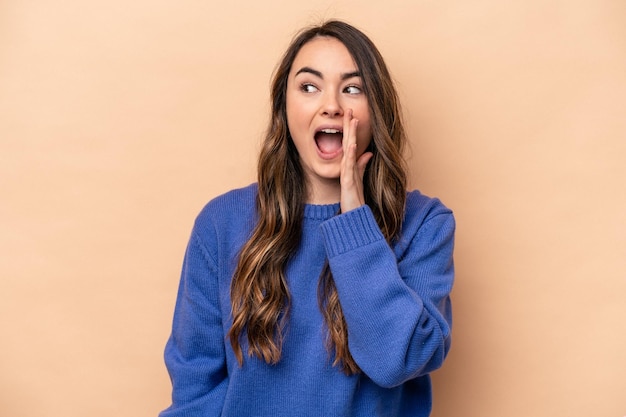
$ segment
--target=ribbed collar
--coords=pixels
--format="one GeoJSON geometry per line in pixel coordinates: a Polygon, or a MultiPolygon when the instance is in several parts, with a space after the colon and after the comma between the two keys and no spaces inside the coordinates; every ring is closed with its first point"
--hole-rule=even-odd
{"type": "Polygon", "coordinates": [[[333,204],[319,205],[309,204],[305,204],[304,211],[304,218],[316,220],[326,220],[331,218],[336,215],[339,211],[340,207],[340,203],[335,203],[333,204]]]}

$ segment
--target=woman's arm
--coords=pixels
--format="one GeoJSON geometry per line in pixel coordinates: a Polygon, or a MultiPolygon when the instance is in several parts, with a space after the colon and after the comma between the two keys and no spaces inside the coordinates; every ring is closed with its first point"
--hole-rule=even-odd
{"type": "Polygon", "coordinates": [[[216,263],[206,250],[195,231],[190,239],[185,256],[174,315],[172,332],[165,349],[165,362],[172,381],[172,405],[161,413],[159,417],[192,416],[217,416],[221,414],[228,378],[226,366],[224,340],[219,303],[219,295],[216,263]]]}
{"type": "Polygon", "coordinates": [[[364,206],[335,217],[323,224],[327,254],[348,328],[349,349],[354,359],[365,374],[378,384],[385,387],[397,386],[410,379],[429,373],[441,366],[450,348],[451,311],[449,294],[454,280],[453,253],[455,223],[452,213],[436,200],[429,200],[426,207],[418,208],[423,214],[410,213],[399,242],[393,249],[387,244],[368,206],[364,206]]]}

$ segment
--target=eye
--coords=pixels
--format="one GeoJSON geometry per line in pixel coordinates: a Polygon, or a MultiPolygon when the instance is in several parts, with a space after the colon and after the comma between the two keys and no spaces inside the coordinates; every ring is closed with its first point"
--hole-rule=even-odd
{"type": "Polygon", "coordinates": [[[350,85],[346,87],[345,86],[344,92],[346,92],[348,94],[358,94],[362,93],[362,89],[358,86],[354,85],[350,85]]]}
{"type": "Polygon", "coordinates": [[[300,85],[300,90],[306,93],[312,93],[318,91],[318,89],[315,85],[308,83],[304,83],[300,85]]]}

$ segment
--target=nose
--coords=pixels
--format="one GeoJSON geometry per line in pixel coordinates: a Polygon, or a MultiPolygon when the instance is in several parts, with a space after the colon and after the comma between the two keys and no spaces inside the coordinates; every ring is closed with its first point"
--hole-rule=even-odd
{"type": "Polygon", "coordinates": [[[343,116],[343,110],[341,105],[336,94],[331,91],[327,91],[323,98],[323,101],[321,109],[323,115],[330,117],[339,117],[343,116]]]}

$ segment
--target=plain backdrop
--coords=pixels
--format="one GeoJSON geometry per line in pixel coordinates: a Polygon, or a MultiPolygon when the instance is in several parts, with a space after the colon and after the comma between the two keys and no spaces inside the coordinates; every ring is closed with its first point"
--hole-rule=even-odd
{"type": "Polygon", "coordinates": [[[256,156],[268,117],[268,92],[272,71],[292,36],[303,26],[329,18],[343,18],[365,31],[384,54],[400,92],[411,143],[409,158],[411,187],[441,198],[457,215],[453,347],[445,366],[434,374],[434,417],[626,416],[626,3],[622,0],[333,1],[305,2],[283,1],[118,0],[2,1],[0,5],[0,415],[4,417],[154,416],[170,402],[170,384],[161,356],[169,331],[184,249],[195,215],[211,197],[255,181],[256,156]]]}

